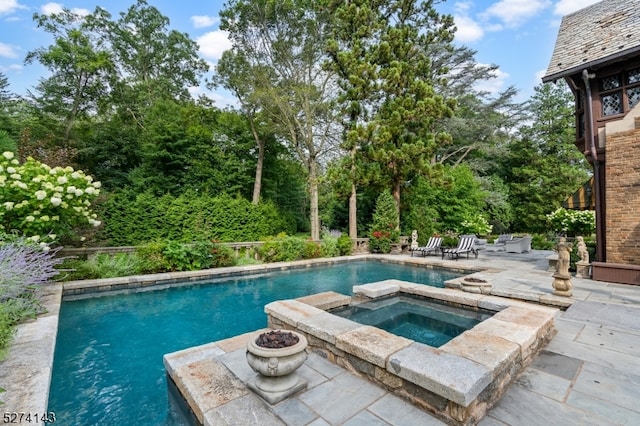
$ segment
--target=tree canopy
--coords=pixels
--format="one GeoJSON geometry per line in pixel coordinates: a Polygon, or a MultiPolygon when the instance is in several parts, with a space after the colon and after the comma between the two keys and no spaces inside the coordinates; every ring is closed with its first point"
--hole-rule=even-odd
{"type": "Polygon", "coordinates": [[[571,93],[562,85],[540,85],[529,102],[517,103],[515,87],[491,94],[482,88],[496,76],[497,66],[477,64],[474,50],[452,43],[455,30],[452,16],[437,13],[435,1],[399,0],[307,1],[229,0],[221,12],[220,30],[227,31],[231,44],[207,80],[208,64],[199,57],[197,44],[186,34],[172,29],[169,19],[145,0],[139,0],[115,17],[99,7],[85,17],[66,9],[55,15],[34,14],[34,24],[52,36],[52,43],[27,53],[25,64],[41,63],[49,72],[24,99],[9,92],[7,77],[0,72],[0,148],[16,153],[23,163],[29,157],[52,166],[73,166],[101,180],[103,192],[97,202],[115,209],[113,200],[189,199],[183,194],[196,194],[200,204],[208,197],[239,197],[257,205],[269,202],[296,230],[318,239],[323,228],[348,230],[351,237],[368,235],[380,193],[392,196],[396,210],[393,236],[416,229],[426,238],[429,233],[481,229],[468,224],[492,223],[494,232],[544,232],[548,215],[590,176],[588,165],[573,144],[575,133],[571,93]],[[225,88],[237,96],[237,107],[219,108],[211,98],[189,94],[196,86],[225,88]]]}

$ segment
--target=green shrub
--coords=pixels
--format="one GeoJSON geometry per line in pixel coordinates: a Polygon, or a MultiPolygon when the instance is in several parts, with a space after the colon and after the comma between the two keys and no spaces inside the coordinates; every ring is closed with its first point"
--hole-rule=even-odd
{"type": "Polygon", "coordinates": [[[230,247],[221,244],[213,243],[210,250],[211,256],[211,263],[210,267],[223,267],[234,266],[236,263],[234,252],[230,247]]]}
{"type": "Polygon", "coordinates": [[[442,247],[457,247],[459,241],[458,237],[451,235],[447,234],[442,236],[443,240],[442,241],[442,247]]]}
{"type": "Polygon", "coordinates": [[[563,233],[569,236],[589,236],[595,232],[595,212],[590,210],[580,211],[560,208],[547,216],[553,230],[557,233],[563,233]]]}
{"type": "Polygon", "coordinates": [[[329,234],[325,234],[322,238],[321,245],[321,249],[320,256],[325,257],[335,257],[341,255],[338,246],[338,238],[333,236],[329,234]]]}
{"type": "Polygon", "coordinates": [[[323,252],[324,250],[324,240],[322,244],[312,240],[305,240],[301,255],[303,259],[309,259],[318,258],[322,256],[325,256],[323,252]]]}
{"type": "Polygon", "coordinates": [[[13,336],[15,332],[15,325],[16,321],[13,317],[11,310],[12,310],[8,303],[0,303],[0,360],[3,360],[6,356],[9,346],[12,340],[13,336]]]}
{"type": "Polygon", "coordinates": [[[263,263],[262,261],[254,259],[255,258],[251,257],[240,256],[236,261],[236,265],[239,266],[243,266],[259,264],[263,263]]]}
{"type": "Polygon", "coordinates": [[[169,241],[162,253],[166,262],[166,266],[169,271],[187,271],[205,269],[210,268],[212,264],[212,258],[211,251],[213,247],[213,243],[204,241],[197,242],[189,244],[176,241],[169,241]]]}
{"type": "Polygon", "coordinates": [[[493,227],[489,223],[485,215],[477,213],[469,214],[466,219],[462,221],[460,225],[459,232],[463,234],[486,235],[491,232],[493,227]]]}
{"type": "Polygon", "coordinates": [[[280,234],[275,237],[267,238],[260,250],[260,255],[263,261],[268,262],[291,261],[302,258],[302,254],[305,244],[305,240],[300,238],[288,236],[285,234],[280,234]]]}
{"type": "Polygon", "coordinates": [[[117,253],[112,255],[103,253],[89,257],[87,260],[77,260],[63,265],[64,268],[75,269],[75,271],[69,271],[66,280],[73,279],[96,279],[120,277],[140,274],[144,272],[144,261],[135,253],[117,253]]]}
{"type": "Polygon", "coordinates": [[[13,153],[8,151],[0,154],[0,229],[10,232],[15,231],[46,247],[51,243],[60,241],[73,236],[75,227],[90,225],[96,227],[102,223],[96,219],[97,215],[89,208],[100,192],[100,182],[94,182],[92,177],[70,167],[51,167],[29,157],[22,165],[15,157],[13,153]]]}
{"type": "Polygon", "coordinates": [[[141,260],[142,264],[142,271],[145,273],[157,273],[166,271],[167,267],[167,261],[165,258],[163,253],[166,247],[167,243],[162,241],[156,241],[136,247],[136,252],[141,260]]]}
{"type": "Polygon", "coordinates": [[[533,234],[531,244],[533,250],[552,250],[555,244],[553,238],[549,238],[549,236],[542,234],[533,234]]]}
{"type": "Polygon", "coordinates": [[[97,237],[107,245],[139,245],[150,241],[163,240],[177,241],[188,243],[205,240],[225,242],[244,241],[258,241],[265,237],[283,232],[291,233],[295,232],[295,224],[290,215],[282,214],[272,202],[266,202],[256,205],[242,198],[234,198],[225,194],[215,197],[194,192],[186,192],[179,196],[167,195],[157,197],[149,193],[137,194],[117,193],[98,206],[104,224],[97,237]]]}
{"type": "Polygon", "coordinates": [[[353,248],[353,243],[350,237],[346,234],[342,234],[338,239],[337,241],[337,245],[339,253],[339,255],[344,256],[351,255],[353,248]]]}

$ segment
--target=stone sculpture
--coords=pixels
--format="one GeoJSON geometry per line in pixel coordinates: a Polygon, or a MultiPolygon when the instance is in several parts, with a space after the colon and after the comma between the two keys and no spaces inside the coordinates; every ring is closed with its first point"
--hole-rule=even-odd
{"type": "Polygon", "coordinates": [[[584,239],[582,236],[578,236],[577,238],[576,236],[577,244],[576,246],[578,254],[580,257],[580,261],[588,264],[589,262],[589,255],[586,244],[585,245],[584,239]]]}
{"type": "Polygon", "coordinates": [[[590,278],[590,274],[589,253],[587,249],[586,245],[582,236],[576,237],[577,245],[576,244],[578,254],[580,257],[580,261],[576,262],[576,278],[590,278]]]}
{"type": "Polygon", "coordinates": [[[417,230],[413,230],[411,236],[411,242],[410,249],[413,250],[417,249],[419,247],[418,242],[418,235],[417,230]]]}
{"type": "Polygon", "coordinates": [[[554,280],[552,284],[554,290],[554,294],[568,297],[572,295],[572,288],[573,286],[570,280],[571,276],[569,272],[570,260],[570,253],[572,249],[572,244],[567,242],[565,237],[561,237],[554,249],[558,254],[557,268],[555,273],[553,274],[554,280]]]}

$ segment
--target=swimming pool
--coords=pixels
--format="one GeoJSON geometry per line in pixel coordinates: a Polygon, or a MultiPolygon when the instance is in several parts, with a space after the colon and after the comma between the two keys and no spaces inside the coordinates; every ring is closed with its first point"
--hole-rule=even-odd
{"type": "Polygon", "coordinates": [[[246,276],[234,278],[213,285],[199,284],[138,293],[123,294],[63,302],[60,310],[58,334],[49,400],[49,410],[55,412],[59,423],[67,425],[175,425],[179,422],[169,410],[166,379],[162,358],[166,353],[230,337],[267,326],[263,306],[275,300],[294,298],[330,290],[349,295],[353,286],[392,278],[442,287],[444,281],[462,275],[454,272],[370,261],[361,261],[330,266],[270,273],[252,277],[246,276]]]}

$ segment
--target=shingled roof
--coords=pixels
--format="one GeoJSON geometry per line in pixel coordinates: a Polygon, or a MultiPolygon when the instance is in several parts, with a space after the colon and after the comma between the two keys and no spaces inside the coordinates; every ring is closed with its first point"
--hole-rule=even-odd
{"type": "Polygon", "coordinates": [[[640,54],[640,0],[605,0],[563,17],[559,30],[553,54],[547,72],[541,81],[546,82],[579,72],[586,68],[596,67],[604,63],[613,62],[619,59],[640,54]]]}

